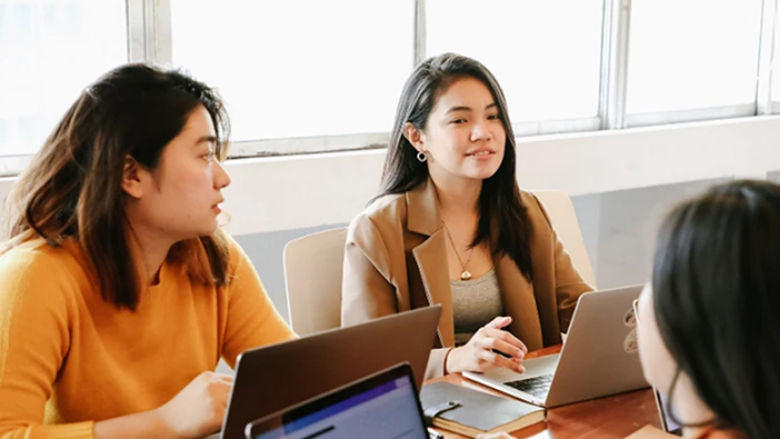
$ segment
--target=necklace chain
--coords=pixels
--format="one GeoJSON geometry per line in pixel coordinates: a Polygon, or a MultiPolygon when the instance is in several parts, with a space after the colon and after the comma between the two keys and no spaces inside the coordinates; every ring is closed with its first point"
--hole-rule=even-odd
{"type": "Polygon", "coordinates": [[[443,227],[447,235],[452,246],[459,263],[461,265],[462,271],[460,275],[461,280],[467,280],[471,279],[472,275],[466,268],[470,260],[473,253],[474,248],[472,247],[468,250],[468,254],[465,264],[460,255],[457,247],[446,223],[442,220],[443,227]]]}

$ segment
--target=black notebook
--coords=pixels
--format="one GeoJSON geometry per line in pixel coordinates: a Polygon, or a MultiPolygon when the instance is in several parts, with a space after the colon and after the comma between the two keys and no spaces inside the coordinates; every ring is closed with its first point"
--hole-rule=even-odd
{"type": "Polygon", "coordinates": [[[532,405],[513,399],[495,396],[490,394],[465,387],[444,382],[435,382],[423,386],[420,395],[421,401],[426,418],[431,417],[431,422],[433,426],[455,432],[470,437],[475,437],[481,433],[501,431],[511,432],[545,420],[545,412],[544,408],[532,405]]]}

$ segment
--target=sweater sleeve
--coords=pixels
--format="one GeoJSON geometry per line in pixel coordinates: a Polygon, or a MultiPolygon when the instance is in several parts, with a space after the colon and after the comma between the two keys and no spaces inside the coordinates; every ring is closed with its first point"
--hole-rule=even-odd
{"type": "Polygon", "coordinates": [[[75,280],[65,272],[62,266],[35,252],[18,252],[11,250],[0,259],[0,439],[25,438],[93,438],[93,421],[52,425],[44,424],[45,405],[52,394],[53,385],[69,349],[71,322],[69,309],[73,307],[73,291],[77,288],[75,280]]]}
{"type": "Polygon", "coordinates": [[[231,242],[231,259],[234,263],[235,271],[228,288],[228,310],[227,323],[222,351],[222,356],[231,367],[235,367],[236,358],[242,352],[248,349],[293,339],[297,336],[286,323],[272,303],[261,281],[250,260],[237,243],[231,242]]]}

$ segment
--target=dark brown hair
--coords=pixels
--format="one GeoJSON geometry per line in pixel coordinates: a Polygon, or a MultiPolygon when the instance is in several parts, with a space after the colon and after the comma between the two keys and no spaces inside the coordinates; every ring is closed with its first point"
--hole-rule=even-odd
{"type": "Polygon", "coordinates": [[[430,114],[438,97],[456,80],[466,77],[477,79],[489,89],[498,108],[500,119],[506,133],[505,154],[499,168],[493,176],[484,180],[479,199],[480,214],[477,232],[471,246],[487,241],[495,254],[508,254],[515,262],[521,272],[528,280],[532,280],[533,271],[530,253],[530,239],[532,231],[526,208],[522,203],[515,175],[515,137],[508,117],[506,101],[503,92],[495,78],[487,68],[474,59],[450,53],[430,58],[418,65],[405,84],[400,98],[390,139],[382,176],[381,195],[407,192],[427,180],[429,176],[427,164],[419,162],[416,158],[417,151],[403,135],[404,126],[408,122],[413,124],[416,129],[424,131],[430,114]]]}
{"type": "Polygon", "coordinates": [[[720,428],[737,428],[751,438],[780,438],[780,419],[775,412],[780,404],[780,382],[776,366],[780,360],[780,322],[776,313],[780,306],[780,195],[780,186],[766,181],[741,180],[715,186],[702,195],[677,206],[666,218],[659,232],[652,276],[655,316],[662,339],[679,366],[692,380],[700,398],[718,417],[710,422],[720,428]]]}
{"type": "MultiPolygon", "coordinates": [[[[181,130],[191,112],[202,104],[210,114],[218,138],[217,153],[219,158],[224,158],[229,130],[229,122],[222,103],[215,90],[177,71],[167,71],[141,64],[128,64],[110,71],[86,89],[69,109],[14,185],[8,200],[9,241],[7,248],[36,237],[43,237],[50,246],[60,246],[65,239],[75,238],[90,263],[104,299],[122,307],[136,309],[140,287],[136,266],[128,246],[128,225],[124,210],[125,194],[120,184],[125,160],[129,155],[143,167],[153,169],[157,166],[163,149],[181,130]]],[[[178,242],[169,252],[168,259],[186,263],[191,277],[202,282],[217,285],[226,285],[229,258],[226,238],[219,232],[213,235],[178,242]]]]}

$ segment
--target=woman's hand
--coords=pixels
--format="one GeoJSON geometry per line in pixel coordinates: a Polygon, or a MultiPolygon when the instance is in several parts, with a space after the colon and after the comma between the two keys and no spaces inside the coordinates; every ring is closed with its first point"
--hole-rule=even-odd
{"type": "Polygon", "coordinates": [[[155,410],[163,422],[178,438],[191,438],[202,437],[218,431],[221,427],[230,391],[233,381],[233,377],[225,374],[208,371],[202,373],[195,378],[168,402],[155,410]]]}
{"type": "Polygon", "coordinates": [[[509,325],[512,321],[511,317],[497,317],[478,330],[465,345],[452,349],[447,357],[445,366],[448,373],[466,371],[484,371],[496,367],[505,367],[520,373],[525,372],[521,362],[528,350],[526,346],[510,332],[500,329],[509,325]]]}

